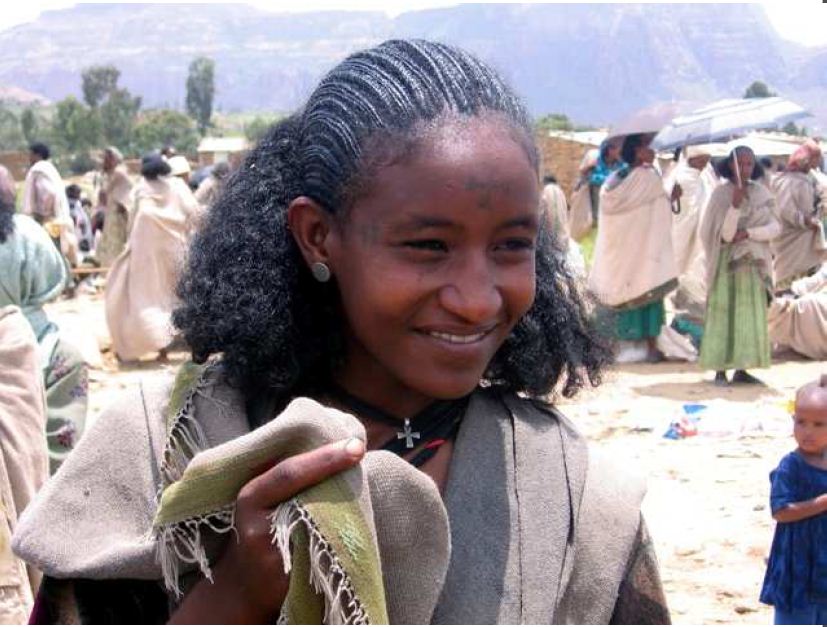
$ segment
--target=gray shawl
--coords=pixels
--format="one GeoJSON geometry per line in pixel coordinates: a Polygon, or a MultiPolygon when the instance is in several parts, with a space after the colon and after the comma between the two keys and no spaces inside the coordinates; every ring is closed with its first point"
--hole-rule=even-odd
{"type": "MultiPolygon", "coordinates": [[[[586,443],[569,422],[548,406],[485,389],[474,393],[457,439],[444,498],[451,526],[451,559],[448,573],[433,620],[442,623],[608,623],[635,548],[640,525],[640,505],[644,492],[643,483],[587,451],[586,443]]],[[[15,552],[54,578],[161,579],[150,534],[160,479],[159,468],[165,442],[163,412],[170,396],[170,383],[166,382],[133,389],[98,419],[56,476],[46,486],[21,518],[13,540],[15,552]]],[[[211,446],[235,438],[248,430],[243,398],[215,375],[195,396],[193,412],[211,446]]],[[[389,601],[390,621],[396,620],[389,601]]]]}
{"type": "MultiPolygon", "coordinates": [[[[714,189],[704,210],[700,227],[700,234],[706,254],[706,288],[711,292],[723,243],[721,233],[727,211],[732,207],[733,184],[726,180],[714,189]]],[[[742,201],[738,229],[746,229],[765,226],[775,221],[774,212],[775,202],[772,194],[765,186],[749,180],[747,197],[742,201]]],[[[731,261],[737,261],[751,256],[758,265],[760,275],[767,285],[772,286],[772,259],[768,242],[764,242],[747,239],[730,245],[732,252],[731,261]]]]}

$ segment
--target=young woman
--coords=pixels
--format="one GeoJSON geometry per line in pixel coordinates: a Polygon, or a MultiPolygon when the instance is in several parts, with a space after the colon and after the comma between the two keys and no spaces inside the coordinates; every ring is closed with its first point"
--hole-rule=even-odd
{"type": "MultiPolygon", "coordinates": [[[[548,232],[540,227],[538,159],[529,118],[517,98],[491,69],[461,50],[423,41],[390,41],[347,58],[324,78],[301,111],[275,126],[232,177],[193,244],[175,319],[199,363],[212,358],[210,398],[197,401],[189,417],[204,425],[206,411],[227,420],[240,414],[248,430],[275,419],[291,399],[303,395],[352,413],[365,425],[367,449],[394,448],[405,418],[420,437],[401,453],[439,486],[451,525],[451,559],[434,622],[665,622],[668,618],[652,549],[639,511],[640,485],[587,454],[585,444],[569,422],[542,400],[556,390],[571,396],[589,379],[595,383],[608,354],[593,336],[576,289],[548,232]]],[[[146,534],[154,501],[153,439],[170,388],[146,389],[103,414],[64,478],[85,474],[89,492],[51,484],[14,538],[17,551],[46,571],[43,618],[64,611],[67,596],[80,619],[111,619],[131,610],[131,620],[186,622],[265,622],[277,618],[288,585],[281,559],[271,546],[269,512],[304,488],[360,462],[366,449],[362,442],[337,443],[275,462],[240,490],[235,509],[236,541],[228,541],[213,565],[213,580],[198,580],[179,604],[169,606],[146,534]],[[72,535],[51,543],[36,533],[72,509],[72,535]],[[96,446],[118,430],[117,458],[96,446]],[[84,549],[55,556],[59,548],[78,542],[84,549]],[[93,505],[108,502],[111,516],[93,505]]],[[[208,435],[212,446],[227,438],[217,429],[208,435]]]]}
{"type": "Polygon", "coordinates": [[[756,384],[761,382],[746,371],[749,368],[770,366],[770,347],[767,318],[767,309],[773,283],[772,260],[769,242],[781,233],[781,227],[775,216],[775,203],[772,193],[765,187],[755,182],[762,174],[751,148],[739,145],[719,167],[719,174],[726,180],[713,191],[702,218],[700,235],[703,241],[707,260],[707,305],[703,338],[700,355],[700,367],[716,371],[715,384],[728,385],[726,369],[734,369],[732,383],[756,384]]]}

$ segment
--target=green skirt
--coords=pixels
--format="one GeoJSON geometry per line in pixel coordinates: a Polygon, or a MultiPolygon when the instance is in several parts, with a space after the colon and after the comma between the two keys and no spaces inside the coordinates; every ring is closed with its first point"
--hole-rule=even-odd
{"type": "Polygon", "coordinates": [[[658,336],[665,321],[665,311],[663,301],[659,300],[644,306],[615,313],[615,337],[620,340],[637,341],[658,336]]]}
{"type": "Polygon", "coordinates": [[[756,268],[750,265],[744,265],[730,270],[730,248],[724,245],[721,252],[714,281],[709,294],[699,364],[704,369],[719,371],[730,369],[766,368],[770,366],[770,344],[767,319],[767,290],[756,268]]]}

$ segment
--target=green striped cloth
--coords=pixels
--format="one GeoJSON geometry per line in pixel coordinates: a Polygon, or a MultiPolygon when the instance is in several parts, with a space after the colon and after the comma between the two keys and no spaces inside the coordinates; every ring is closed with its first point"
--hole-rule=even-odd
{"type": "MultiPolygon", "coordinates": [[[[210,532],[226,533],[234,528],[234,505],[238,492],[268,462],[304,452],[328,443],[355,437],[365,438],[364,427],[354,418],[305,398],[295,399],[278,418],[247,434],[209,449],[192,416],[194,398],[203,367],[189,366],[182,369],[175,386],[168,411],[168,440],[163,471],[166,481],[152,527],[167,588],[180,594],[178,577],[184,563],[196,563],[207,578],[211,577],[209,560],[204,548],[203,535],[210,532]]],[[[287,568],[292,568],[289,588],[280,619],[290,624],[329,623],[388,623],[388,619],[380,560],[366,479],[358,466],[326,480],[277,506],[271,516],[274,550],[281,550],[287,568]]]]}

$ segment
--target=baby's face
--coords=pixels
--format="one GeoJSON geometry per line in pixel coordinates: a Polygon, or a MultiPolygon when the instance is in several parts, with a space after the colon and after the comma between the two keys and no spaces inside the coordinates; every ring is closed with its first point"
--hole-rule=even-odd
{"type": "Polygon", "coordinates": [[[827,450],[827,405],[819,395],[801,394],[796,401],[795,413],[793,417],[794,423],[794,436],[799,447],[804,452],[810,454],[821,454],[827,450]]]}

